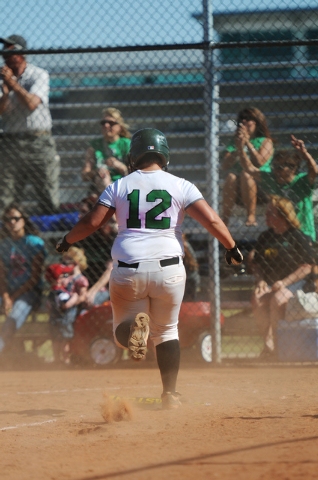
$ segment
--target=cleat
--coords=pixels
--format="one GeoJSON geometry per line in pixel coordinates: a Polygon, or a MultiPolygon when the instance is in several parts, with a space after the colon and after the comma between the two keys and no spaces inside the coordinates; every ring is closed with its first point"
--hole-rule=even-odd
{"type": "Polygon", "coordinates": [[[138,361],[145,359],[146,354],[147,350],[147,342],[149,334],[149,316],[144,313],[140,313],[136,315],[136,316],[134,321],[131,326],[130,331],[128,342],[129,355],[133,360],[138,361]]]}
{"type": "Polygon", "coordinates": [[[162,409],[166,409],[166,410],[179,408],[182,404],[179,399],[180,394],[177,392],[165,392],[161,395],[162,403],[162,409]]]}

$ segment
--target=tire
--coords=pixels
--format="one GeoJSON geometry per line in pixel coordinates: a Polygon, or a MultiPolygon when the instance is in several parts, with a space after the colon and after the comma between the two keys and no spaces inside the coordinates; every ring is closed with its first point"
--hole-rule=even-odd
{"type": "Polygon", "coordinates": [[[196,347],[197,357],[201,362],[207,363],[211,363],[212,361],[212,341],[211,334],[208,332],[203,332],[198,338],[196,347]]]}
{"type": "Polygon", "coordinates": [[[105,366],[117,363],[121,357],[122,353],[122,349],[121,349],[115,344],[113,340],[105,337],[100,337],[93,340],[90,346],[89,351],[89,356],[91,363],[97,366],[105,366]]]}

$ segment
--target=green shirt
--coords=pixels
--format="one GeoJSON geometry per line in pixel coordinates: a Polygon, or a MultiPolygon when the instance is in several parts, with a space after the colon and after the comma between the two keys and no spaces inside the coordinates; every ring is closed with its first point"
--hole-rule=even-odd
{"type": "MultiPolygon", "coordinates": [[[[257,151],[259,151],[262,144],[266,137],[255,137],[257,138],[250,139],[250,142],[257,151]]],[[[236,175],[240,174],[243,170],[240,161],[238,160],[229,170],[229,172],[235,173],[236,175]]],[[[271,172],[270,166],[273,156],[272,156],[265,164],[260,167],[259,167],[261,171],[271,172]]],[[[226,151],[228,152],[232,152],[237,151],[237,149],[235,145],[231,145],[227,147],[226,151]]],[[[248,150],[246,146],[245,145],[244,149],[247,154],[248,150]]]]}
{"type": "MultiPolygon", "coordinates": [[[[130,146],[130,139],[124,137],[120,137],[116,142],[110,143],[105,142],[104,137],[95,139],[90,142],[91,147],[95,150],[95,168],[102,166],[107,166],[104,161],[112,155],[113,156],[124,164],[126,165],[126,159],[129,152],[130,146]]],[[[116,169],[111,168],[107,167],[109,169],[112,181],[113,182],[118,179],[122,177],[116,169]]]]}
{"type": "Polygon", "coordinates": [[[314,221],[312,194],[314,189],[314,185],[310,185],[308,178],[308,173],[300,173],[294,176],[296,177],[288,184],[282,185],[278,184],[273,173],[271,172],[267,172],[261,171],[261,187],[269,194],[275,194],[289,199],[293,204],[298,218],[300,222],[303,233],[310,236],[315,242],[316,236],[314,221]]]}

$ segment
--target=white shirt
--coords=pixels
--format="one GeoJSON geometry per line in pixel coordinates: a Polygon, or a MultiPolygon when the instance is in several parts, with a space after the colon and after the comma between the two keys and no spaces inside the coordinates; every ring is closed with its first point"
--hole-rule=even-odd
{"type": "Polygon", "coordinates": [[[138,170],[118,180],[105,189],[99,199],[99,204],[116,209],[116,217],[118,224],[118,233],[112,249],[112,259],[131,263],[175,257],[184,255],[181,225],[185,215],[185,209],[195,202],[203,198],[201,193],[196,186],[184,179],[175,176],[161,170],[149,171],[138,170]]]}
{"type": "Polygon", "coordinates": [[[52,127],[52,121],[49,109],[49,75],[47,71],[28,63],[22,75],[18,78],[17,82],[26,90],[30,93],[37,95],[42,100],[36,109],[32,112],[23,104],[14,91],[10,91],[9,96],[9,104],[2,116],[2,128],[5,133],[16,133],[38,131],[50,131],[52,127]]]}

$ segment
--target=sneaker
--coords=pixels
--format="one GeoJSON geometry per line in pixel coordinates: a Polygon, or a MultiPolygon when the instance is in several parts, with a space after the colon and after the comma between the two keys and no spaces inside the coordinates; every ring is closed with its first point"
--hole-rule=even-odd
{"type": "Polygon", "coordinates": [[[265,345],[263,349],[258,358],[261,361],[273,361],[277,360],[277,356],[276,351],[271,349],[266,345],[265,345]]]}
{"type": "Polygon", "coordinates": [[[149,334],[149,316],[144,313],[140,313],[136,315],[134,322],[131,324],[130,333],[128,341],[129,357],[137,361],[143,360],[145,358],[147,350],[147,342],[149,334]]]}
{"type": "Polygon", "coordinates": [[[162,403],[162,409],[174,409],[178,408],[182,405],[179,399],[180,393],[176,392],[165,392],[161,395],[162,403]]]}

